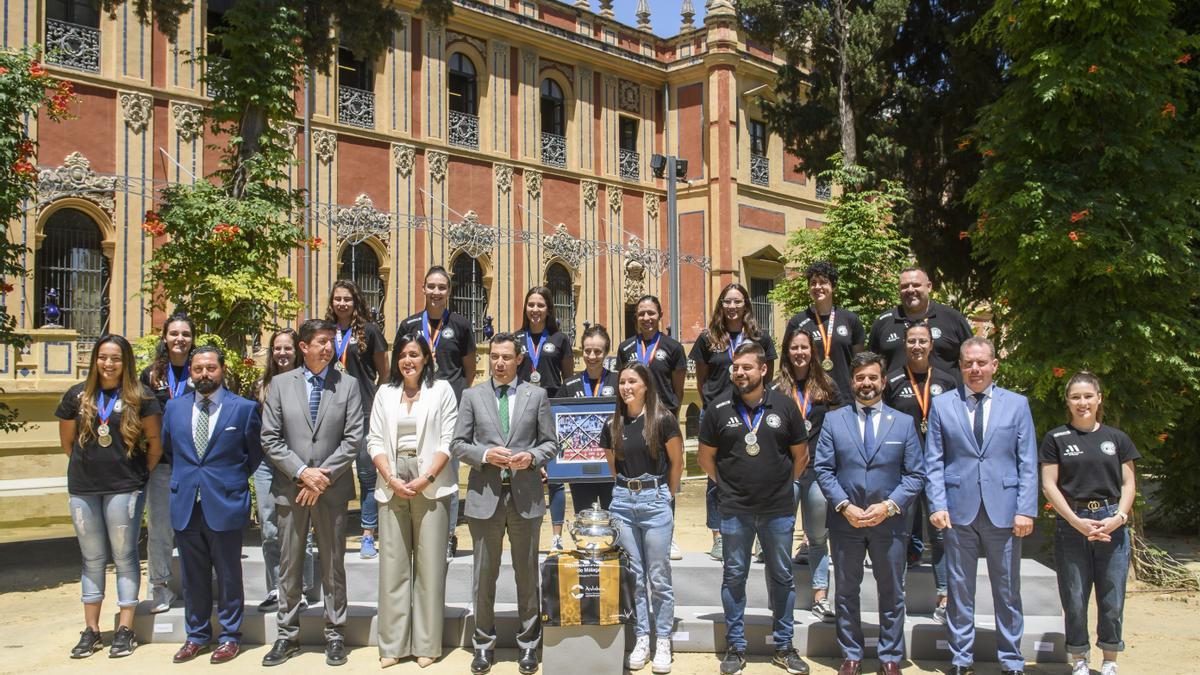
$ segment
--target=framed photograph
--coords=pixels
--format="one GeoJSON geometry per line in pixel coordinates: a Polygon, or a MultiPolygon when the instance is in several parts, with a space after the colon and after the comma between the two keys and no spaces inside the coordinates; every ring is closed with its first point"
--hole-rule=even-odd
{"type": "Polygon", "coordinates": [[[560,447],[558,455],[546,466],[548,480],[554,482],[607,482],[613,480],[603,450],[599,444],[602,429],[614,413],[616,397],[595,397],[591,398],[555,398],[550,400],[555,430],[560,447]]]}

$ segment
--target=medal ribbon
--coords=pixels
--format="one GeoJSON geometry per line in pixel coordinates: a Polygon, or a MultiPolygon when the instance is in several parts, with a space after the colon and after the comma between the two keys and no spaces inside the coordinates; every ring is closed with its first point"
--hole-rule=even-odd
{"type": "Polygon", "coordinates": [[[736,349],[744,340],[742,333],[737,333],[735,334],[731,333],[727,351],[732,365],[732,363],[736,349]],[[737,336],[735,341],[734,335],[737,336]]]}
{"type": "Polygon", "coordinates": [[[827,360],[831,358],[832,350],[832,340],[831,338],[834,333],[835,317],[836,311],[832,307],[828,321],[828,329],[821,324],[819,315],[814,307],[814,313],[815,323],[822,338],[824,355],[823,359],[827,360]]]}
{"type": "Polygon", "coordinates": [[[344,331],[335,328],[335,360],[345,365],[346,352],[348,347],[351,328],[349,327],[344,331]]]}
{"type": "Polygon", "coordinates": [[[422,333],[426,341],[429,346],[433,356],[436,356],[437,348],[442,330],[445,326],[448,320],[449,310],[445,309],[437,329],[431,332],[430,328],[429,315],[427,310],[422,312],[422,333]]]}
{"type": "Polygon", "coordinates": [[[793,396],[798,406],[804,420],[807,420],[807,416],[812,408],[812,403],[807,393],[802,393],[804,389],[803,385],[797,383],[793,396]]]}
{"type": "Polygon", "coordinates": [[[119,398],[119,394],[114,394],[111,400],[107,398],[105,392],[102,390],[98,392],[97,413],[100,425],[106,425],[115,407],[116,402],[119,398]]]}
{"type": "Polygon", "coordinates": [[[657,332],[652,345],[646,346],[639,335],[636,339],[636,344],[639,362],[648,367],[656,354],[661,340],[662,332],[657,332]]]}
{"type": "MultiPolygon", "coordinates": [[[[187,383],[187,377],[180,381],[178,381],[175,375],[173,366],[168,363],[167,374],[169,398],[174,398],[180,396],[185,392],[187,383]]],[[[190,361],[183,366],[185,374],[190,367],[190,361]]]]}
{"type": "Polygon", "coordinates": [[[545,331],[539,334],[539,338],[536,349],[531,339],[529,331],[526,334],[525,341],[530,358],[532,370],[536,371],[538,367],[540,359],[542,346],[545,342],[547,337],[545,331]]]}
{"type": "Polygon", "coordinates": [[[585,391],[590,391],[589,397],[598,397],[604,380],[607,376],[608,372],[606,369],[602,369],[602,374],[594,386],[594,388],[586,371],[586,369],[582,374],[582,378],[585,385],[585,391]]]}
{"type": "Polygon", "coordinates": [[[753,424],[751,421],[751,414],[739,400],[737,403],[737,409],[741,418],[751,432],[757,435],[758,429],[765,411],[765,404],[760,404],[755,410],[753,414],[753,424]]]}
{"type": "Polygon", "coordinates": [[[921,422],[925,422],[927,420],[930,402],[930,389],[932,378],[932,368],[927,372],[926,379],[924,384],[923,393],[916,383],[915,377],[910,367],[906,365],[906,370],[913,393],[917,401],[922,414],[921,422]]]}

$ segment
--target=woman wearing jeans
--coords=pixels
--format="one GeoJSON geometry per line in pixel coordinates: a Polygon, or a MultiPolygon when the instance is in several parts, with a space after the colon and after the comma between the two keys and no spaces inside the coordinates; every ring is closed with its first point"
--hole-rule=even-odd
{"type": "Polygon", "coordinates": [[[116,568],[119,616],[109,655],[114,658],[130,655],[137,645],[132,626],[140,583],[138,548],[143,505],[142,496],[150,472],[158,463],[162,453],[159,441],[161,410],[153,392],[138,382],[133,351],[127,339],[117,335],[100,337],[92,351],[87,380],[68,389],[55,413],[59,420],[60,444],[68,456],[68,486],[70,515],[79,541],[83,563],[81,582],[86,626],[70,657],[85,658],[102,648],[100,625],[101,606],[105,593],[105,565],[110,556],[116,568]]]}
{"type": "Polygon", "coordinates": [[[1121,627],[1131,544],[1127,527],[1136,492],[1134,462],[1141,457],[1129,437],[1120,430],[1102,424],[1103,402],[1099,378],[1084,370],[1069,379],[1065,393],[1070,422],[1049,432],[1043,439],[1039,454],[1044,494],[1058,515],[1055,536],[1055,565],[1065,618],[1066,647],[1073,675],[1088,675],[1088,654],[1090,650],[1087,615],[1090,596],[1095,589],[1097,609],[1097,644],[1103,652],[1102,675],[1117,675],[1117,654],[1124,649],[1121,627]]]}
{"type": "Polygon", "coordinates": [[[618,378],[618,399],[615,414],[601,432],[600,447],[604,448],[610,470],[616,478],[610,510],[618,528],[617,543],[629,553],[630,566],[635,578],[635,645],[627,660],[628,669],[635,670],[643,668],[649,655],[651,609],[653,605],[656,641],[652,669],[653,673],[669,673],[671,669],[671,637],[674,619],[674,604],[669,554],[673,533],[672,497],[678,490],[683,468],[682,441],[676,418],[659,405],[652,377],[645,366],[637,362],[623,366],[618,378]]]}

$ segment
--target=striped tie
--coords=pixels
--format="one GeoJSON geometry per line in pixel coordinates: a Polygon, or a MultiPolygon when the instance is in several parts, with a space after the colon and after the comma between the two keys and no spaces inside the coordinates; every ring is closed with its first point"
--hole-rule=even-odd
{"type": "Polygon", "coordinates": [[[312,384],[309,395],[309,408],[311,421],[315,425],[317,418],[323,385],[323,378],[318,375],[313,375],[311,381],[312,384]]]}

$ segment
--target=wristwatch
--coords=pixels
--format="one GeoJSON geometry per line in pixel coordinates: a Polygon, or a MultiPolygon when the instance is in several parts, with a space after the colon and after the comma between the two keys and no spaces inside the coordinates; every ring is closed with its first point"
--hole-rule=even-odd
{"type": "Polygon", "coordinates": [[[889,499],[884,502],[887,516],[892,517],[899,514],[900,510],[897,504],[893,500],[889,499]]]}
{"type": "Polygon", "coordinates": [[[1123,524],[1127,524],[1129,519],[1129,515],[1122,511],[1118,510],[1116,515],[1122,519],[1123,524]]]}
{"type": "Polygon", "coordinates": [[[850,500],[846,499],[841,502],[835,506],[835,512],[842,513],[850,504],[850,500]]]}
{"type": "Polygon", "coordinates": [[[426,475],[425,478],[430,484],[434,483],[436,481],[436,477],[435,475],[431,473],[426,475]]]}

